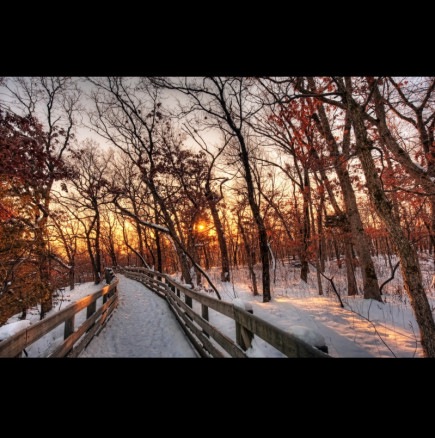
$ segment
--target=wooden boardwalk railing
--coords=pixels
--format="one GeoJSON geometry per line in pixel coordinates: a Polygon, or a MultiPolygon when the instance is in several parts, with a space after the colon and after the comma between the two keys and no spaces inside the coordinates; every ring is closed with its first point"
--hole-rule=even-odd
{"type": "Polygon", "coordinates": [[[114,275],[112,269],[106,269],[106,282],[111,283],[100,290],[73,303],[56,313],[18,332],[0,343],[0,357],[21,357],[23,350],[64,322],[64,341],[51,352],[48,357],[76,357],[88,344],[95,335],[98,335],[111,316],[113,310],[117,307],[118,299],[118,291],[117,286],[119,281],[114,275]],[[86,320],[75,330],[75,315],[87,307],[86,320]],[[102,304],[98,309],[96,307],[98,298],[103,297],[102,304]]]}
{"type": "Polygon", "coordinates": [[[116,270],[129,278],[139,281],[166,300],[192,343],[202,357],[247,357],[245,351],[250,348],[252,339],[256,335],[289,357],[331,358],[327,354],[253,314],[251,309],[247,309],[229,302],[222,301],[188,288],[175,281],[167,275],[139,267],[123,267],[116,270]],[[235,321],[235,334],[236,342],[222,333],[209,322],[209,308],[230,318],[235,321]],[[193,300],[201,305],[195,305],[198,311],[193,310],[193,300]]]}

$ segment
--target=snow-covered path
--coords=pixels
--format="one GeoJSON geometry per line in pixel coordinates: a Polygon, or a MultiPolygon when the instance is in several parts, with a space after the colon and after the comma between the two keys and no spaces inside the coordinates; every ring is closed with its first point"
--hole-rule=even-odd
{"type": "Polygon", "coordinates": [[[119,282],[119,303],[111,318],[98,337],[94,338],[79,357],[163,357],[167,358],[176,357],[199,357],[194,350],[165,301],[140,283],[118,274],[119,282]]]}

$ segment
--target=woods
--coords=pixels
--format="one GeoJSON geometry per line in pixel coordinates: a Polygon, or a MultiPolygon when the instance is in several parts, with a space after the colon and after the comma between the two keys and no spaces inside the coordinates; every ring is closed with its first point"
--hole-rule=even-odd
{"type": "Polygon", "coordinates": [[[404,290],[409,297],[418,325],[424,356],[435,357],[435,324],[418,258],[424,253],[435,259],[435,79],[431,77],[213,77],[1,78],[0,112],[0,325],[19,312],[24,319],[29,308],[40,304],[40,319],[51,309],[56,289],[88,280],[100,284],[104,266],[141,266],[179,277],[184,284],[222,298],[222,291],[214,278],[231,285],[234,270],[247,267],[251,291],[265,303],[273,301],[277,266],[296,268],[301,282],[308,283],[314,272],[319,296],[327,292],[326,264],[334,263],[346,278],[346,294],[382,303],[385,298],[385,285],[375,267],[374,258],[383,255],[388,261],[392,276],[398,275],[391,257],[398,255],[404,290]]]}

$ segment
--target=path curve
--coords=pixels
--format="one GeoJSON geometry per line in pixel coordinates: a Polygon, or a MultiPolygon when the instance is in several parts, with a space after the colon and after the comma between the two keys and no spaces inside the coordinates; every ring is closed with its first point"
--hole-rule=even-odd
{"type": "Polygon", "coordinates": [[[196,353],[166,302],[139,282],[129,279],[117,273],[119,280],[119,303],[107,325],[101,332],[98,337],[95,337],[79,357],[152,357],[156,358],[199,357],[196,353]]]}

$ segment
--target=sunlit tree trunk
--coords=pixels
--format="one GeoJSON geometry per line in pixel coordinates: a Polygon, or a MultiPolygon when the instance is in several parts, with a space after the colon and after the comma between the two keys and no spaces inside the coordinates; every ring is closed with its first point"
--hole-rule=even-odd
{"type": "Polygon", "coordinates": [[[216,195],[211,191],[209,182],[207,179],[206,186],[206,192],[205,194],[207,201],[213,220],[215,230],[217,235],[221,257],[221,282],[229,282],[230,278],[229,259],[227,246],[223,229],[222,223],[220,219],[216,204],[216,195]]]}
{"type": "Polygon", "coordinates": [[[361,108],[352,97],[351,92],[352,87],[350,78],[346,78],[346,92],[345,99],[352,122],[356,138],[356,150],[366,178],[366,182],[374,208],[383,221],[393,241],[399,256],[404,286],[409,296],[420,330],[423,352],[426,357],[435,357],[435,324],[430,306],[423,286],[422,277],[416,252],[412,245],[407,238],[393,211],[391,203],[386,196],[381,184],[371,152],[373,147],[373,142],[369,139],[364,122],[363,112],[361,108]]]}
{"type": "MultiPolygon", "coordinates": [[[[336,142],[332,134],[326,114],[323,106],[319,106],[318,111],[320,119],[320,129],[325,138],[328,142],[334,162],[337,174],[340,184],[342,190],[346,213],[355,244],[355,249],[357,253],[360,264],[363,282],[363,291],[365,299],[375,299],[381,302],[378,280],[370,250],[370,241],[364,230],[360,214],[357,205],[357,201],[348,172],[346,161],[343,161],[336,142]]],[[[347,159],[350,139],[350,121],[347,117],[345,124],[345,131],[343,142],[343,156],[347,159]]],[[[349,285],[353,283],[353,279],[348,279],[349,285]]],[[[349,267],[347,267],[348,272],[350,273],[349,267]]],[[[352,287],[351,291],[355,290],[352,287]]]]}
{"type": "Polygon", "coordinates": [[[239,213],[238,215],[238,225],[242,238],[245,248],[246,255],[248,268],[250,275],[252,283],[253,292],[254,296],[258,295],[257,283],[254,268],[254,263],[252,255],[252,251],[250,243],[248,240],[245,229],[242,223],[242,219],[239,213]]]}

